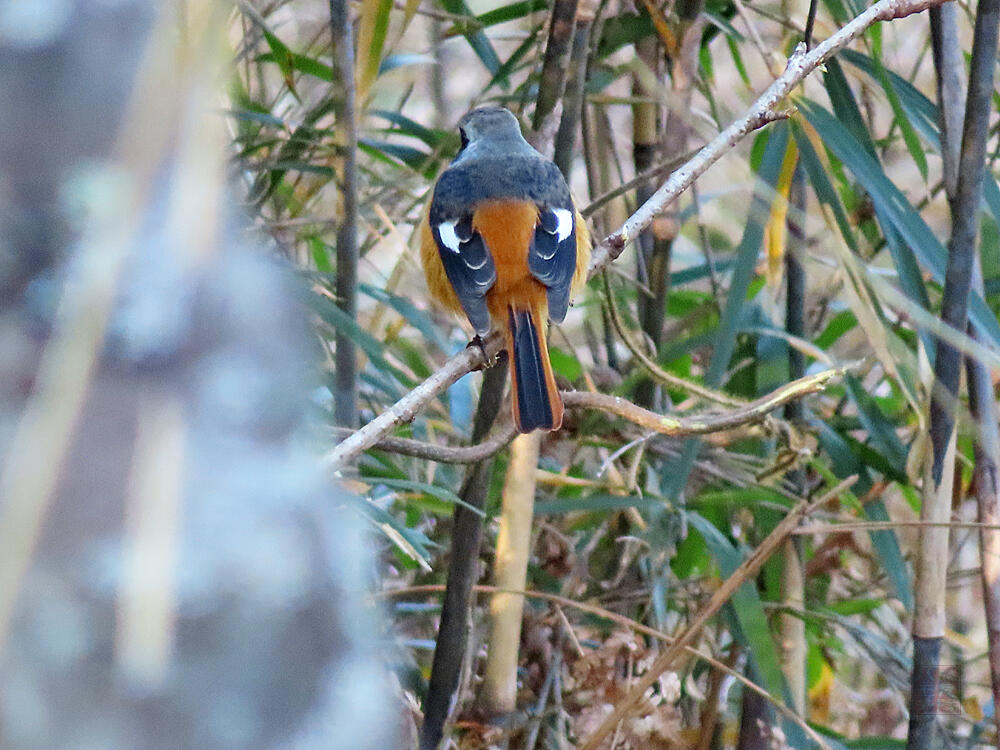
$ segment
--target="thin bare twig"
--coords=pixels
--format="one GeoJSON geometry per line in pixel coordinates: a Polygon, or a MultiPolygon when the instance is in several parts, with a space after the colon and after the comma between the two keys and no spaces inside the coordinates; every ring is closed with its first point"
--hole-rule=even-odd
{"type": "Polygon", "coordinates": [[[743,406],[745,402],[723,393],[686,380],[663,369],[655,361],[649,357],[633,339],[630,333],[626,330],[612,292],[607,269],[602,272],[603,282],[609,318],[622,341],[634,356],[643,366],[652,377],[669,387],[680,388],[707,400],[731,406],[743,406]]]}

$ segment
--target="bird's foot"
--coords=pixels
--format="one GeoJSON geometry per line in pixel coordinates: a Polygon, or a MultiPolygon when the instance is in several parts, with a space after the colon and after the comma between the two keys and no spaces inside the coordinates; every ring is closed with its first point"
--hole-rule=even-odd
{"type": "Polygon", "coordinates": [[[484,358],[486,367],[490,368],[496,365],[499,360],[499,353],[490,356],[487,350],[485,341],[480,335],[476,334],[468,344],[466,348],[478,348],[481,352],[484,358]]]}

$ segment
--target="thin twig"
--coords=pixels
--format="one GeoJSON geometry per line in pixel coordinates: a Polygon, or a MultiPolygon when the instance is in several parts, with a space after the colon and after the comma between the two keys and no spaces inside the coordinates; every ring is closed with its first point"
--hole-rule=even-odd
{"type": "Polygon", "coordinates": [[[594,409],[617,415],[643,428],[674,437],[701,435],[721,432],[760,422],[772,411],[802,396],[822,390],[832,379],[842,376],[846,370],[842,368],[835,368],[791,382],[762,398],[727,412],[690,417],[677,417],[662,415],[638,406],[624,398],[607,394],[578,391],[561,392],[566,407],[594,409]]]}
{"type": "Polygon", "coordinates": [[[628,349],[653,378],[670,387],[683,389],[706,400],[730,406],[743,406],[746,402],[723,393],[686,380],[665,370],[649,357],[633,339],[630,333],[626,330],[612,292],[607,269],[604,269],[602,276],[609,317],[619,336],[628,349]]]}
{"type": "Polygon", "coordinates": [[[693,157],[699,149],[693,149],[679,157],[673,158],[651,166],[621,185],[604,193],[591,201],[587,206],[581,209],[581,214],[587,217],[611,201],[657,176],[666,172],[671,172],[693,157]]]}

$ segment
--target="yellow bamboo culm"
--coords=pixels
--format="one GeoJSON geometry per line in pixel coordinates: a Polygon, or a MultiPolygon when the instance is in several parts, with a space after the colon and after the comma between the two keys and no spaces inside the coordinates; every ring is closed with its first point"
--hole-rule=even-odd
{"type": "MultiPolygon", "coordinates": [[[[537,465],[542,432],[518,435],[511,445],[509,462],[505,480],[494,570],[494,583],[500,589],[523,591],[525,587],[530,545],[537,465]]],[[[493,595],[490,606],[490,636],[487,661],[479,697],[480,707],[489,715],[503,714],[515,710],[517,690],[517,670],[524,597],[518,594],[498,593],[493,595]]]]}

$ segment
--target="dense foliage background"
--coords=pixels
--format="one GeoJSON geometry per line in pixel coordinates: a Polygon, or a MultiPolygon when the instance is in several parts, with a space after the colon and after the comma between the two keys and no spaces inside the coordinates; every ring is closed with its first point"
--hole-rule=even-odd
{"type": "MultiPolygon", "coordinates": [[[[815,497],[853,474],[851,489],[820,510],[732,598],[697,641],[698,649],[761,687],[837,747],[896,747],[906,735],[919,512],[926,499],[933,366],[940,333],[995,371],[1000,333],[1000,192],[993,174],[1000,141],[991,115],[979,252],[983,283],[967,297],[978,346],[939,325],[951,225],[928,13],[880,24],[810,78],[786,104],[795,111],[739,143],[613,264],[607,288],[596,278],[550,337],[553,363],[564,388],[615,393],[656,411],[687,415],[733,407],[805,374],[849,363],[849,375],[764,422],[700,439],[666,439],[599,411],[569,411],[564,428],[542,439],[526,589],[559,598],[527,598],[521,641],[516,715],[499,725],[481,725],[475,707],[488,642],[485,608],[473,612],[471,656],[452,740],[461,748],[509,740],[517,747],[570,747],[590,734],[663,648],[657,633],[676,634],[799,498],[815,497]],[[708,387],[708,395],[649,374],[635,348],[673,376],[708,387]]],[[[229,33],[237,59],[229,96],[235,159],[254,218],[310,283],[315,345],[326,359],[317,396],[317,443],[333,446],[336,342],[357,348],[360,425],[389,407],[468,343],[469,330],[429,305],[413,232],[436,176],[458,149],[457,117],[477,104],[503,103],[530,127],[548,90],[540,82],[550,32],[548,3],[532,0],[504,4],[368,0],[350,5],[354,73],[331,63],[330,7],[316,0],[241,1],[229,33]],[[352,80],[358,133],[356,302],[338,308],[338,231],[345,217],[346,80],[352,80]]],[[[718,0],[628,3],[580,1],[564,64],[562,122],[554,150],[597,239],[613,232],[678,162],[743,113],[803,37],[808,9],[802,3],[718,0]]],[[[415,728],[426,692],[441,595],[404,589],[444,582],[465,467],[374,448],[357,465],[358,510],[379,530],[386,608],[404,645],[396,654],[400,711],[415,728]]],[[[975,429],[963,391],[950,405],[960,430],[948,512],[954,525],[947,553],[947,613],[937,720],[953,747],[995,742],[973,474],[975,429]]],[[[691,656],[674,665],[617,734],[616,747],[754,747],[757,742],[806,746],[809,729],[756,696],[726,671],[691,656]]],[[[459,380],[396,434],[445,447],[469,441],[481,375],[459,380]]],[[[508,458],[501,450],[489,474],[481,583],[488,583],[508,458]]],[[[822,41],[864,8],[852,0],[826,0],[820,4],[813,37],[822,41]]],[[[964,67],[977,7],[950,6],[951,47],[964,67]]]]}

